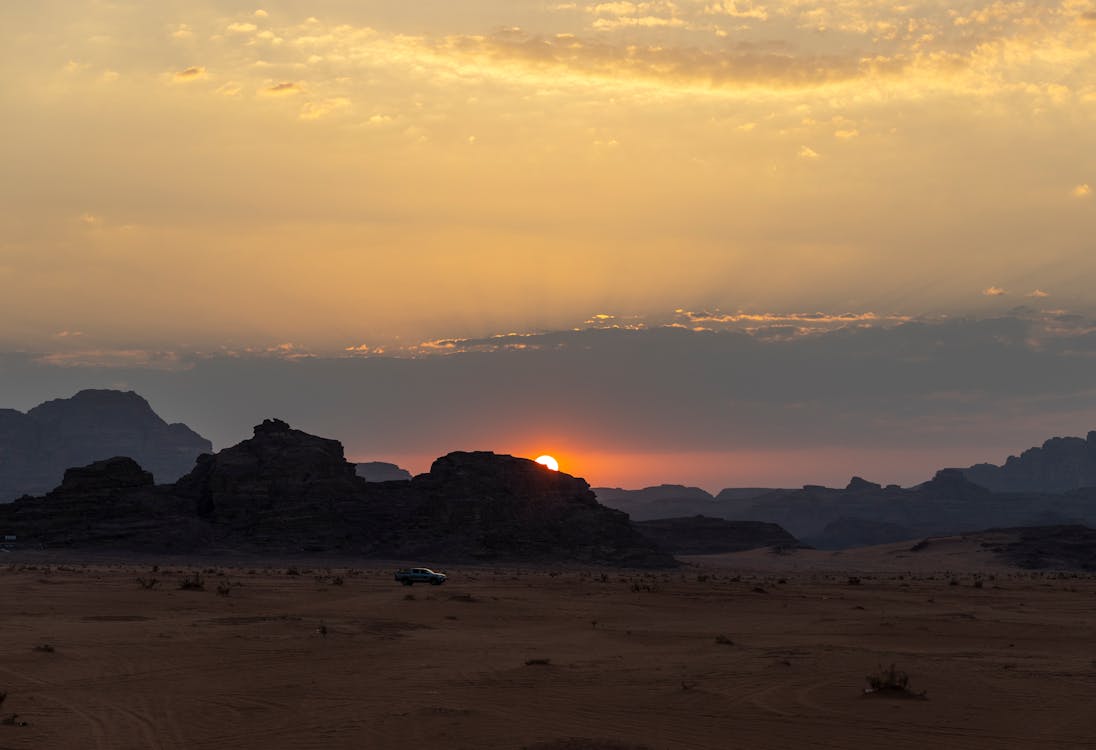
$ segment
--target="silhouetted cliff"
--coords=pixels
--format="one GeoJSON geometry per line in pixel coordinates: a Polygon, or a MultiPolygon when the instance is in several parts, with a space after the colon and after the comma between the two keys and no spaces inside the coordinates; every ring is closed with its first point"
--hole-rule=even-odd
{"type": "Polygon", "coordinates": [[[375,461],[356,464],[356,473],[368,482],[403,481],[409,480],[413,477],[410,472],[393,463],[375,461]]]}
{"type": "Polygon", "coordinates": [[[22,544],[52,546],[109,546],[113,549],[148,549],[148,539],[160,540],[162,550],[211,549],[283,553],[302,551],[453,560],[569,561],[634,566],[675,565],[673,558],[634,530],[625,514],[600,505],[584,480],[546,469],[530,460],[489,453],[452,453],[435,461],[430,472],[407,482],[369,484],[355,474],[355,466],[345,460],[341,443],[296,430],[280,420],[267,420],[255,428],[253,437],[214,455],[201,455],[192,471],[173,485],[152,487],[149,475],[128,459],[117,459],[68,472],[64,485],[42,498],[23,498],[0,508],[0,532],[19,535],[22,544]]]}
{"type": "Polygon", "coordinates": [[[971,481],[996,492],[1045,492],[1060,493],[1079,488],[1096,486],[1096,431],[1092,431],[1084,439],[1076,437],[1055,437],[1044,442],[1042,446],[1028,449],[1019,456],[1010,456],[1002,466],[987,463],[974,465],[964,470],[966,477],[971,481]]]}

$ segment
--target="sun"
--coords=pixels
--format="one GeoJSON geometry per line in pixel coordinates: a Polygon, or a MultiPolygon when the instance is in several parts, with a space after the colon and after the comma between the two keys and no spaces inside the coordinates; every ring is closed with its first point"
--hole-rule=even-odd
{"type": "Polygon", "coordinates": [[[549,455],[542,455],[535,459],[536,463],[540,464],[553,471],[559,471],[559,466],[558,461],[553,457],[549,455]]]}

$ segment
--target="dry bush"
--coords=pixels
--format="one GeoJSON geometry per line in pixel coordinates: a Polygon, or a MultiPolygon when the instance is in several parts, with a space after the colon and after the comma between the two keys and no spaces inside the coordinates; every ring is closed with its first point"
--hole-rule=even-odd
{"type": "Polygon", "coordinates": [[[715,637],[715,643],[719,645],[734,645],[734,641],[730,638],[724,634],[720,634],[715,637]]]}
{"type": "Polygon", "coordinates": [[[142,577],[138,577],[136,580],[140,587],[147,590],[150,590],[154,588],[160,583],[158,579],[154,578],[146,579],[142,577]]]}
{"type": "Polygon", "coordinates": [[[33,650],[37,652],[50,653],[55,653],[55,647],[47,643],[39,644],[33,647],[33,650]]]}
{"type": "Polygon", "coordinates": [[[201,591],[205,589],[204,581],[200,573],[196,573],[192,576],[187,576],[180,582],[178,588],[181,590],[196,591],[201,591]]]}
{"type": "Polygon", "coordinates": [[[231,589],[231,585],[227,582],[222,582],[217,585],[216,593],[220,596],[228,597],[230,593],[231,589]]]}
{"type": "Polygon", "coordinates": [[[546,666],[551,664],[551,660],[547,658],[533,658],[525,660],[525,666],[546,666]]]}
{"type": "Polygon", "coordinates": [[[909,677],[907,673],[899,669],[892,663],[886,670],[880,666],[875,673],[866,677],[869,687],[864,690],[864,694],[873,694],[893,697],[926,698],[926,691],[915,692],[909,688],[909,677]]]}

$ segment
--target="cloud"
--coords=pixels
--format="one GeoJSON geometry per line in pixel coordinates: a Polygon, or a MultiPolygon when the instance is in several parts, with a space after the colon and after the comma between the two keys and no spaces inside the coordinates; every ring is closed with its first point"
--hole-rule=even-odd
{"type": "Polygon", "coordinates": [[[1072,195],[1077,198],[1088,198],[1092,193],[1092,189],[1090,185],[1085,183],[1076,186],[1072,191],[1072,195]]]}
{"type": "Polygon", "coordinates": [[[1045,298],[1051,295],[1048,293],[1040,289],[1035,289],[1024,296],[1031,298],[1045,298]]]}
{"type": "Polygon", "coordinates": [[[253,14],[255,17],[262,18],[267,18],[269,15],[267,11],[263,9],[256,9],[253,14]]]}
{"type": "Polygon", "coordinates": [[[198,66],[191,66],[174,73],[174,80],[184,82],[203,79],[207,77],[207,72],[206,68],[198,66]]]}
{"type": "Polygon", "coordinates": [[[289,95],[295,95],[301,93],[302,89],[296,82],[280,82],[264,88],[262,93],[266,95],[280,96],[289,95]]]}
{"type": "Polygon", "coordinates": [[[797,154],[799,158],[810,160],[820,159],[820,154],[809,147],[804,145],[805,146],[801,146],[797,154]]]}
{"type": "Polygon", "coordinates": [[[41,364],[64,368],[81,369],[89,368],[100,369],[113,369],[136,368],[153,371],[175,371],[189,369],[194,364],[176,352],[133,349],[86,349],[77,351],[53,353],[37,356],[34,361],[41,364]]]}
{"type": "MultiPolygon", "coordinates": [[[[343,440],[350,456],[422,453],[424,461],[450,450],[480,448],[508,451],[549,436],[572,443],[575,455],[596,451],[714,452],[726,466],[738,451],[765,449],[786,457],[775,470],[793,473],[795,451],[818,451],[840,444],[855,454],[833,470],[849,476],[872,465],[876,449],[910,450],[909,466],[896,479],[919,482],[941,466],[1007,456],[1055,434],[1082,434],[1094,423],[1093,386],[1096,374],[1096,321],[1048,316],[1035,312],[978,320],[970,318],[840,327],[811,336],[767,337],[736,330],[695,332],[679,328],[579,330],[423,342],[433,356],[382,356],[365,345],[350,346],[337,357],[316,357],[289,343],[225,355],[193,356],[130,350],[90,350],[25,359],[0,353],[7,403],[31,403],[120,380],[170,406],[170,411],[221,445],[240,439],[261,416],[277,415],[318,434],[343,440]]],[[[757,313],[764,320],[865,319],[869,314],[757,313]]],[[[666,459],[662,481],[692,481],[666,459]]]]}
{"type": "Polygon", "coordinates": [[[981,294],[985,296],[994,297],[1003,296],[1008,294],[1007,290],[996,286],[991,286],[982,290],[981,294]]]}
{"type": "Polygon", "coordinates": [[[235,22],[230,24],[226,27],[226,31],[231,34],[248,34],[256,31],[258,27],[255,24],[247,22],[235,22]]]}

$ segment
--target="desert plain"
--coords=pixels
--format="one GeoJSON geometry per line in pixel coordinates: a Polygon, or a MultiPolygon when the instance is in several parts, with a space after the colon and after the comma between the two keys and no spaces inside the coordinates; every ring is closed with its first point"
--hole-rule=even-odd
{"type": "Polygon", "coordinates": [[[688,559],[681,569],[647,571],[543,565],[438,566],[451,576],[444,586],[400,586],[391,579],[398,562],[298,559],[280,560],[81,557],[77,554],[7,553],[0,559],[0,711],[16,723],[0,725],[0,750],[143,748],[152,750],[402,748],[581,750],[740,748],[1096,748],[1096,578],[1086,573],[1018,570],[956,540],[915,557],[899,545],[840,553],[800,550],[778,554],[768,550],[688,559]],[[867,676],[893,664],[909,675],[910,696],[866,694],[867,676]],[[184,591],[179,584],[198,575],[204,588],[184,591]]]}

